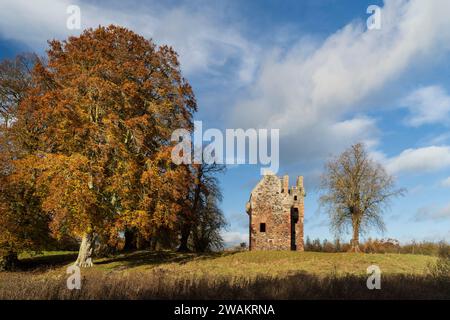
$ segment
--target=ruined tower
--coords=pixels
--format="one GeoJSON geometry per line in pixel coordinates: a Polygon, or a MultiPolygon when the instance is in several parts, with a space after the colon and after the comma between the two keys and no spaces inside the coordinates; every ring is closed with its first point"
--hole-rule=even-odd
{"type": "Polygon", "coordinates": [[[304,213],[304,199],[305,193],[302,176],[297,177],[296,186],[289,187],[289,176],[285,175],[284,177],[280,178],[273,174],[269,173],[264,176],[251,192],[250,198],[246,206],[246,210],[249,216],[249,250],[295,250],[304,251],[303,235],[304,213]]]}

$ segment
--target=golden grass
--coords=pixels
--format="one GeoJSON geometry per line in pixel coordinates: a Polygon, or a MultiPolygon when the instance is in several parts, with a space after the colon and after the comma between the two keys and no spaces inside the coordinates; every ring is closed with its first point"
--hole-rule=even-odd
{"type": "Polygon", "coordinates": [[[252,251],[250,252],[229,252],[208,255],[178,254],[167,252],[157,256],[150,252],[138,252],[131,255],[125,255],[121,257],[100,260],[96,267],[102,270],[145,270],[155,268],[169,272],[197,275],[216,275],[246,277],[263,276],[281,276],[292,273],[303,272],[321,276],[333,273],[342,274],[365,275],[367,267],[374,264],[379,266],[382,272],[386,274],[413,274],[417,275],[425,273],[428,265],[435,262],[437,258],[432,256],[401,254],[366,254],[344,253],[301,252],[283,251],[252,251]]]}
{"type": "Polygon", "coordinates": [[[428,272],[428,266],[435,263],[437,257],[405,254],[368,254],[270,251],[272,252],[227,252],[204,255],[190,254],[183,254],[167,251],[156,252],[140,251],[109,258],[97,259],[94,268],[82,269],[82,289],[70,291],[66,286],[67,275],[66,268],[72,260],[70,254],[65,253],[65,264],[60,257],[55,265],[47,264],[45,268],[33,268],[20,272],[0,273],[0,299],[177,299],[313,299],[317,298],[338,299],[365,299],[380,298],[389,299],[402,298],[406,299],[427,298],[450,299],[450,287],[449,278],[433,277],[428,272]],[[366,268],[373,264],[378,265],[382,272],[382,290],[368,290],[366,286],[366,268]]]}

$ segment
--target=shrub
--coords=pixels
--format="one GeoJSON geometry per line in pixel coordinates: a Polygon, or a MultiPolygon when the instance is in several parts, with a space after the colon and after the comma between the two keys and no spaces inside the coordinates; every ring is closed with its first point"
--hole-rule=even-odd
{"type": "MultiPolygon", "coordinates": [[[[443,241],[438,243],[428,242],[417,242],[413,241],[407,244],[401,245],[398,240],[389,238],[387,239],[369,239],[363,243],[359,243],[360,251],[366,253],[391,253],[414,254],[440,256],[450,253],[450,244],[443,241]]],[[[343,243],[339,240],[335,240],[334,243],[329,241],[326,238],[322,243],[319,238],[312,241],[307,236],[304,248],[305,248],[305,251],[320,252],[348,252],[351,248],[351,243],[343,243]]]]}

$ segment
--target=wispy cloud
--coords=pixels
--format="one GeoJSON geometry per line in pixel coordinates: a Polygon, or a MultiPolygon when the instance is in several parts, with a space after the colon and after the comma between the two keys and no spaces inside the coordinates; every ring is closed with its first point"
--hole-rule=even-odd
{"type": "Polygon", "coordinates": [[[414,217],[415,221],[424,221],[429,220],[438,221],[443,220],[450,219],[450,204],[447,205],[439,208],[434,206],[423,207],[419,209],[414,217]]]}
{"type": "Polygon", "coordinates": [[[239,245],[239,244],[244,242],[248,245],[249,238],[248,233],[243,232],[231,231],[226,231],[222,233],[222,234],[225,244],[226,247],[231,247],[239,245]]]}
{"type": "Polygon", "coordinates": [[[436,134],[429,135],[426,137],[421,139],[421,144],[426,145],[444,145],[450,142],[450,132],[444,132],[444,133],[436,135],[436,134]]]}
{"type": "Polygon", "coordinates": [[[450,167],[450,147],[446,146],[430,146],[421,148],[404,150],[397,156],[383,160],[386,165],[388,171],[392,173],[401,173],[405,172],[414,173],[425,173],[439,170],[450,167]]]}
{"type": "Polygon", "coordinates": [[[442,86],[433,85],[419,88],[411,93],[403,100],[402,104],[407,108],[408,108],[411,114],[407,119],[407,123],[412,126],[419,126],[427,124],[433,124],[437,123],[448,124],[450,123],[450,97],[442,86]]]}
{"type": "Polygon", "coordinates": [[[382,11],[382,29],[374,31],[367,30],[364,23],[352,22],[330,36],[320,45],[303,40],[292,46],[291,50],[273,50],[262,62],[254,84],[236,106],[234,113],[234,123],[246,127],[258,127],[281,128],[280,134],[284,137],[282,149],[284,161],[296,161],[300,158],[314,161],[341,150],[353,142],[362,140],[374,142],[378,137],[374,119],[357,115],[366,111],[361,107],[366,99],[381,91],[387,84],[391,84],[411,67],[418,63],[426,63],[435,58],[433,51],[447,52],[449,48],[450,33],[443,30],[450,30],[450,21],[445,13],[450,9],[450,2],[436,0],[428,1],[387,1],[382,11]]]}
{"type": "Polygon", "coordinates": [[[450,187],[450,177],[447,178],[441,181],[441,186],[446,187],[450,187]]]}
{"type": "Polygon", "coordinates": [[[33,48],[44,48],[47,40],[55,38],[63,39],[69,35],[80,33],[80,30],[70,30],[66,28],[66,21],[69,16],[66,11],[69,5],[78,5],[81,10],[81,29],[102,25],[117,24],[130,28],[146,37],[155,39],[158,44],[167,44],[173,46],[180,55],[183,70],[190,75],[196,72],[212,73],[226,65],[232,63],[236,64],[235,74],[232,78],[235,83],[245,83],[252,78],[256,63],[254,59],[257,54],[257,47],[243,37],[239,31],[225,21],[212,8],[207,5],[196,7],[185,4],[173,6],[155,1],[151,1],[141,4],[132,2],[126,6],[117,2],[99,2],[89,3],[77,0],[38,0],[34,1],[18,0],[5,0],[0,2],[0,35],[5,38],[12,38],[26,43],[33,48]]]}

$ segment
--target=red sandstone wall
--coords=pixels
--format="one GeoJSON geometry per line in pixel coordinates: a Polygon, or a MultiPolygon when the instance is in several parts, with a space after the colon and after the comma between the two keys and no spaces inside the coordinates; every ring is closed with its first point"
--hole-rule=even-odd
{"type": "Polygon", "coordinates": [[[303,233],[304,211],[304,204],[302,192],[297,192],[296,188],[291,189],[291,194],[288,193],[286,185],[288,182],[285,175],[282,182],[276,175],[263,176],[262,181],[256,186],[252,193],[249,205],[250,225],[250,241],[249,246],[250,250],[291,250],[291,217],[290,213],[293,206],[299,208],[299,219],[296,225],[296,243],[298,251],[303,251],[303,233]],[[260,232],[260,223],[266,223],[266,232],[260,232]],[[294,195],[297,195],[297,201],[294,201],[294,195]]]}

